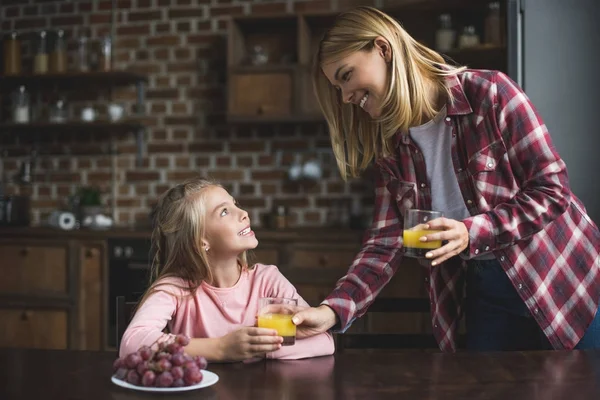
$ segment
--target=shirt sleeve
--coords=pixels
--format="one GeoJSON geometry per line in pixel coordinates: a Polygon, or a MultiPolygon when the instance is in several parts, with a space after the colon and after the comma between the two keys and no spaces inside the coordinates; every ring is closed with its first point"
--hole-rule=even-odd
{"type": "Polygon", "coordinates": [[[177,299],[175,295],[176,288],[169,288],[165,285],[161,285],[162,287],[149,295],[136,312],[125,332],[121,341],[119,355],[122,357],[134,352],[143,346],[151,346],[159,342],[171,340],[175,335],[162,333],[174,314],[177,308],[177,299]]]}
{"type": "MultiPolygon", "coordinates": [[[[334,353],[335,347],[333,338],[329,331],[325,333],[302,339],[297,339],[294,345],[290,346],[282,346],[279,350],[267,354],[267,358],[274,359],[285,359],[289,360],[320,356],[330,355],[334,353]]],[[[280,297],[293,298],[298,299],[298,306],[309,306],[307,302],[299,295],[296,289],[286,277],[282,275],[277,268],[274,268],[274,272],[271,277],[271,297],[280,297]]]]}
{"type": "Polygon", "coordinates": [[[376,178],[374,216],[372,226],[366,234],[361,251],[357,255],[346,275],[337,282],[336,287],[328,297],[321,303],[331,307],[337,315],[339,323],[334,326],[333,331],[340,332],[345,332],[355,319],[363,315],[379,293],[391,279],[397,270],[402,258],[402,240],[403,222],[397,205],[380,173],[376,178]]]}
{"type": "Polygon", "coordinates": [[[496,121],[506,148],[511,169],[520,188],[519,192],[509,201],[498,205],[489,211],[463,220],[469,232],[470,242],[468,250],[468,258],[473,257],[509,246],[538,232],[562,214],[567,208],[570,201],[570,192],[565,164],[556,151],[546,127],[533,105],[520,87],[503,73],[497,73],[490,93],[494,97],[495,115],[496,121]]]}

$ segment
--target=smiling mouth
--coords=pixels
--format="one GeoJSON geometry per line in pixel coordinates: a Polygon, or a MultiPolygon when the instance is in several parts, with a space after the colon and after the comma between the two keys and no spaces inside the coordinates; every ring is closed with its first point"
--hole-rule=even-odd
{"type": "Polygon", "coordinates": [[[245,236],[251,233],[252,233],[252,231],[250,227],[248,227],[244,229],[238,233],[238,236],[245,236]]]}
{"type": "Polygon", "coordinates": [[[368,91],[363,97],[360,102],[359,105],[360,107],[364,109],[364,107],[369,96],[369,95],[368,91]]]}

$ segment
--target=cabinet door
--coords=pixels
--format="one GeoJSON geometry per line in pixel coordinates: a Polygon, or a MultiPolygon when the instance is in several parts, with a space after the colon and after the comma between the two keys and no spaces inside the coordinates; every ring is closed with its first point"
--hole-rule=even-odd
{"type": "Polygon", "coordinates": [[[103,275],[105,260],[105,248],[102,244],[86,243],[79,248],[79,268],[80,272],[78,312],[78,344],[80,349],[89,350],[99,350],[102,348],[103,310],[102,303],[104,282],[103,275]]]}
{"type": "Polygon", "coordinates": [[[2,266],[3,279],[0,280],[0,293],[7,294],[34,294],[38,296],[46,294],[59,295],[68,295],[68,243],[50,243],[43,241],[28,241],[0,241],[0,262],[2,266]]]}
{"type": "Polygon", "coordinates": [[[0,309],[0,319],[4,328],[0,330],[0,347],[17,347],[51,349],[66,349],[68,344],[68,312],[64,310],[30,309],[0,309]]]}
{"type": "Polygon", "coordinates": [[[235,116],[256,117],[267,116],[288,116],[292,114],[292,110],[293,74],[285,72],[274,72],[270,73],[237,73],[230,75],[231,84],[229,98],[229,113],[235,116]]]}

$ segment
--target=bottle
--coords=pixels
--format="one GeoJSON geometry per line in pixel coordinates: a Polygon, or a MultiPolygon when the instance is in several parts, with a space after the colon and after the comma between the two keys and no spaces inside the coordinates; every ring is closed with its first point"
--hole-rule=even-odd
{"type": "Polygon", "coordinates": [[[76,61],[77,70],[81,72],[85,72],[89,71],[89,56],[88,43],[88,39],[85,33],[82,33],[78,40],[77,63],[76,61]]]}
{"type": "Polygon", "coordinates": [[[462,49],[479,45],[480,40],[478,36],[475,32],[475,26],[469,25],[464,27],[463,32],[460,37],[458,43],[458,48],[462,49]]]}
{"type": "Polygon", "coordinates": [[[498,1],[493,1],[488,4],[488,13],[485,19],[485,23],[484,40],[485,43],[499,46],[504,44],[503,31],[503,22],[500,13],[500,5],[498,1]]]}
{"type": "Polygon", "coordinates": [[[28,123],[30,120],[30,110],[29,95],[26,90],[25,86],[20,86],[18,90],[12,94],[12,98],[13,120],[16,123],[28,123]]]}
{"type": "Polygon", "coordinates": [[[101,42],[100,56],[99,65],[99,71],[110,71],[112,68],[112,42],[110,36],[106,35],[101,42]]]}
{"type": "Polygon", "coordinates": [[[49,59],[47,45],[47,36],[46,31],[41,31],[39,35],[38,42],[37,50],[34,59],[34,66],[33,70],[34,74],[46,74],[48,71],[48,61],[49,59]]]}
{"type": "Polygon", "coordinates": [[[63,30],[59,30],[56,35],[56,39],[51,53],[50,54],[50,72],[55,73],[62,73],[66,72],[67,58],[66,51],[66,47],[63,30]]]}
{"type": "Polygon", "coordinates": [[[439,18],[440,24],[440,28],[436,31],[435,42],[435,47],[437,51],[442,52],[447,52],[453,49],[456,36],[456,32],[452,27],[451,14],[441,14],[439,18]]]}
{"type": "Polygon", "coordinates": [[[8,36],[4,38],[3,50],[4,64],[4,75],[8,76],[11,75],[17,75],[21,74],[21,44],[17,32],[11,32],[8,36]]]}
{"type": "Polygon", "coordinates": [[[281,205],[277,207],[276,221],[275,225],[277,229],[283,229],[287,227],[287,211],[285,206],[281,205]]]}

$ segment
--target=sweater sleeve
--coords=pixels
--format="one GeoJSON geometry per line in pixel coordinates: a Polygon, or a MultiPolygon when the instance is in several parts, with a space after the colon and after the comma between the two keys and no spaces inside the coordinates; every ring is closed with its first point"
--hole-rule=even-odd
{"type": "Polygon", "coordinates": [[[177,299],[173,292],[163,286],[161,289],[154,292],[144,301],[136,312],[125,332],[121,341],[119,353],[121,357],[125,356],[136,351],[143,346],[151,346],[155,343],[170,340],[174,335],[162,333],[164,329],[172,318],[177,308],[177,299]]]}
{"type": "MultiPolygon", "coordinates": [[[[325,333],[302,339],[296,339],[295,345],[289,346],[284,346],[280,349],[274,352],[267,354],[267,358],[274,359],[285,359],[289,360],[329,355],[333,354],[335,350],[334,340],[330,332],[325,333]]],[[[269,272],[270,297],[280,297],[293,298],[298,300],[298,306],[310,306],[298,293],[296,289],[289,281],[275,266],[269,272]]]]}

